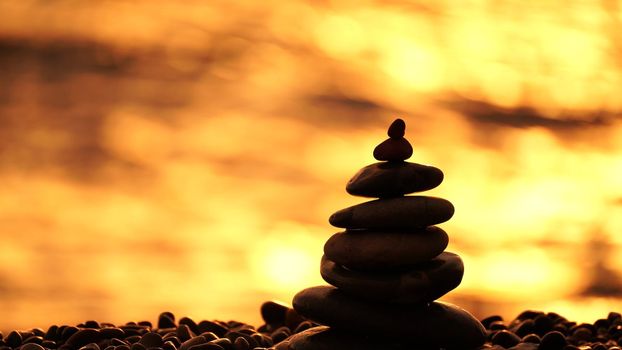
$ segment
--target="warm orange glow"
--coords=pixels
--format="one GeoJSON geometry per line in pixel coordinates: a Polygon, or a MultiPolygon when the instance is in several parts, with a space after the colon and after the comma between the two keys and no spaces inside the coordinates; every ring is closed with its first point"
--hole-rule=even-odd
{"type": "Polygon", "coordinates": [[[456,207],[455,217],[443,226],[451,236],[449,250],[464,256],[466,271],[463,284],[449,296],[480,316],[493,311],[509,317],[524,308],[545,308],[585,322],[593,320],[622,305],[620,295],[594,295],[592,277],[598,273],[622,274],[618,257],[622,250],[622,54],[620,47],[621,2],[552,1],[526,3],[522,1],[415,2],[339,1],[146,1],[57,2],[43,6],[38,0],[0,1],[0,184],[0,306],[4,316],[0,331],[96,318],[116,323],[153,317],[163,309],[199,318],[237,319],[259,324],[259,303],[270,298],[288,302],[297,290],[322,282],[318,269],[324,241],[337,230],[326,222],[333,211],[365,200],[346,195],[345,183],[358,169],[372,162],[372,148],[384,138],[387,124],[397,115],[407,120],[407,136],[415,148],[412,161],[433,164],[445,171],[445,183],[427,194],[448,198],[456,207]]]}

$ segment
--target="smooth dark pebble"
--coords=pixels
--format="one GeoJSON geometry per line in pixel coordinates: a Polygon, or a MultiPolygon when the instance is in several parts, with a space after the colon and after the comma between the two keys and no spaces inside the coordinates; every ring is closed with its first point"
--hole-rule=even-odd
{"type": "Polygon", "coordinates": [[[59,327],[56,325],[51,325],[46,332],[45,336],[44,334],[44,339],[49,340],[57,340],[58,338],[58,331],[59,327]]]}
{"type": "Polygon", "coordinates": [[[251,335],[251,337],[261,346],[268,347],[273,345],[273,342],[271,338],[262,334],[258,333],[256,333],[251,335]]]}
{"type": "Polygon", "coordinates": [[[66,344],[70,346],[78,348],[89,343],[96,342],[102,339],[100,332],[95,329],[87,328],[78,331],[72,335],[66,340],[66,344]]]}
{"type": "Polygon", "coordinates": [[[127,336],[141,336],[145,333],[142,328],[130,327],[125,326],[121,326],[120,329],[122,329],[126,337],[127,336]]]}
{"type": "Polygon", "coordinates": [[[103,338],[110,338],[110,339],[114,338],[118,338],[120,339],[125,337],[126,335],[124,331],[120,328],[114,327],[107,327],[109,328],[104,328],[100,329],[100,334],[101,334],[103,338]]]}
{"type": "Polygon", "coordinates": [[[97,321],[93,320],[89,320],[85,322],[84,325],[85,328],[93,328],[97,329],[101,328],[99,323],[97,321]]]}
{"type": "Polygon", "coordinates": [[[215,333],[211,332],[206,332],[199,334],[204,337],[208,342],[219,338],[215,333]]]}
{"type": "Polygon", "coordinates": [[[288,338],[290,334],[284,333],[286,332],[278,331],[280,332],[273,333],[271,336],[273,342],[278,343],[288,338]]]}
{"type": "Polygon", "coordinates": [[[403,120],[399,118],[393,121],[389,127],[387,133],[389,137],[394,138],[400,138],[404,137],[405,133],[405,128],[406,126],[404,120],[403,120]]]}
{"type": "MultiPolygon", "coordinates": [[[[573,345],[567,345],[562,348],[564,350],[580,350],[582,349],[573,345]]],[[[592,349],[591,347],[588,349],[592,349]]]]}
{"type": "Polygon", "coordinates": [[[140,321],[139,320],[138,325],[145,327],[149,329],[151,329],[153,326],[151,322],[146,320],[142,320],[144,321],[140,321]]]}
{"type": "MultiPolygon", "coordinates": [[[[173,328],[175,325],[175,316],[172,312],[168,311],[165,311],[159,314],[161,315],[158,316],[158,320],[162,317],[166,317],[168,320],[173,321],[173,328]]],[[[169,328],[167,327],[162,327],[158,326],[158,328],[169,328]]]]}
{"type": "Polygon", "coordinates": [[[531,334],[524,336],[521,340],[521,342],[526,343],[530,343],[539,344],[541,341],[540,337],[536,334],[531,334]]]}
{"type": "Polygon", "coordinates": [[[180,350],[186,350],[193,346],[204,343],[208,342],[207,341],[204,337],[200,336],[198,336],[187,340],[181,344],[178,348],[180,350]]]}
{"type": "Polygon", "coordinates": [[[44,347],[50,349],[56,349],[57,347],[57,343],[55,341],[49,340],[45,340],[40,344],[44,347]]]}
{"type": "Polygon", "coordinates": [[[518,337],[522,337],[527,335],[531,333],[537,333],[534,331],[535,325],[535,324],[534,320],[530,319],[526,319],[520,323],[512,330],[518,337]]]}
{"type": "Polygon", "coordinates": [[[34,328],[30,330],[34,335],[44,337],[45,335],[45,331],[43,329],[39,328],[34,328]]]}
{"type": "Polygon", "coordinates": [[[607,321],[608,320],[613,323],[614,322],[619,320],[622,319],[622,314],[621,314],[617,312],[610,312],[607,317],[607,321]]]}
{"type": "Polygon", "coordinates": [[[163,345],[162,344],[162,349],[165,350],[177,350],[177,348],[175,344],[173,342],[169,341],[165,341],[163,345]]]}
{"type": "Polygon", "coordinates": [[[111,345],[111,339],[102,339],[96,344],[98,345],[100,349],[104,349],[109,346],[111,345]]]}
{"type": "Polygon", "coordinates": [[[168,328],[172,328],[176,327],[176,326],[173,313],[168,312],[164,312],[159,315],[158,320],[158,328],[161,329],[168,328]]]}
{"type": "Polygon", "coordinates": [[[248,341],[245,338],[241,337],[237,337],[233,343],[233,345],[235,350],[248,350],[250,349],[250,345],[248,341]]]}
{"type": "Polygon", "coordinates": [[[20,350],[44,350],[46,349],[42,346],[36,343],[26,343],[20,347],[20,350]]]}
{"type": "Polygon", "coordinates": [[[141,344],[147,348],[155,347],[159,347],[163,345],[163,340],[161,336],[158,333],[150,332],[143,335],[139,342],[141,344]]]}
{"type": "Polygon", "coordinates": [[[125,338],[125,339],[127,343],[131,345],[132,344],[136,343],[136,342],[140,341],[141,337],[140,335],[133,335],[131,336],[125,338]]]}
{"type": "Polygon", "coordinates": [[[21,334],[16,331],[13,331],[8,334],[6,338],[4,339],[6,344],[11,347],[14,348],[18,347],[22,342],[22,338],[21,334]]]}
{"type": "Polygon", "coordinates": [[[225,333],[229,330],[226,327],[216,322],[206,320],[202,320],[197,326],[200,332],[201,333],[208,332],[212,332],[218,336],[219,337],[223,337],[225,333]]]}
{"type": "Polygon", "coordinates": [[[261,304],[260,311],[262,318],[266,324],[277,324],[281,325],[285,324],[286,313],[290,308],[285,304],[280,302],[274,301],[268,301],[261,304]]]}
{"type": "Polygon", "coordinates": [[[118,345],[120,346],[116,346],[115,350],[130,350],[130,346],[128,345],[118,345]]]}
{"type": "Polygon", "coordinates": [[[602,319],[599,319],[594,322],[594,326],[597,328],[609,328],[611,324],[609,321],[609,320],[601,318],[602,319]]]}
{"type": "Polygon", "coordinates": [[[546,315],[538,315],[533,319],[534,325],[534,333],[538,334],[538,335],[542,336],[552,330],[555,324],[553,320],[549,317],[546,315]]]}
{"type": "Polygon", "coordinates": [[[488,329],[492,331],[496,331],[503,330],[507,329],[507,327],[503,322],[499,321],[495,321],[495,322],[490,323],[488,329]]]}
{"type": "Polygon", "coordinates": [[[138,342],[134,343],[133,343],[130,348],[132,350],[146,350],[147,348],[145,346],[138,342]]]}
{"type": "Polygon", "coordinates": [[[249,344],[249,348],[253,348],[261,345],[254,339],[249,335],[244,333],[234,331],[232,332],[227,332],[226,337],[232,341],[234,343],[240,337],[244,338],[249,344]]]}
{"type": "Polygon", "coordinates": [[[182,343],[177,336],[170,336],[172,337],[164,338],[163,339],[165,342],[168,341],[172,342],[176,347],[177,348],[179,348],[180,347],[182,343]]]}
{"type": "Polygon", "coordinates": [[[575,329],[572,335],[573,338],[579,341],[588,341],[593,338],[593,334],[591,330],[585,327],[580,327],[576,329],[575,329]]]}
{"type": "Polygon", "coordinates": [[[189,348],[191,350],[224,350],[224,348],[219,345],[211,343],[205,343],[201,344],[195,345],[189,348]]]}
{"type": "Polygon", "coordinates": [[[100,350],[100,347],[95,343],[90,343],[80,348],[80,350],[100,350]]]}
{"type": "Polygon", "coordinates": [[[310,328],[314,326],[314,324],[310,321],[303,321],[295,328],[293,333],[298,333],[310,328]]]}
{"type": "Polygon", "coordinates": [[[561,332],[553,331],[546,334],[542,337],[540,345],[538,348],[540,350],[561,350],[567,344],[565,337],[561,332]]]}
{"type": "Polygon", "coordinates": [[[186,317],[182,317],[179,321],[179,325],[187,325],[191,331],[195,334],[201,333],[200,332],[200,331],[197,324],[190,318],[186,317]]]}
{"type": "Polygon", "coordinates": [[[115,346],[114,345],[110,345],[105,348],[103,349],[106,350],[115,350],[115,346]]]}
{"type": "Polygon", "coordinates": [[[503,322],[503,318],[499,315],[493,315],[483,319],[480,321],[484,327],[488,329],[491,323],[496,322],[503,322]]]}
{"type": "Polygon", "coordinates": [[[506,348],[508,348],[514,346],[519,343],[521,339],[516,335],[506,330],[501,330],[494,335],[491,340],[492,344],[496,345],[500,345],[506,348]]]}
{"type": "Polygon", "coordinates": [[[526,319],[533,319],[538,316],[540,315],[544,315],[544,312],[540,311],[530,310],[526,310],[522,312],[515,318],[518,320],[522,321],[526,319]]]}
{"type": "Polygon", "coordinates": [[[182,324],[180,319],[180,323],[177,329],[177,336],[180,340],[180,341],[184,342],[194,337],[195,337],[195,335],[187,324],[182,324]]]}
{"type": "Polygon", "coordinates": [[[43,342],[43,337],[34,335],[31,336],[23,340],[23,344],[29,343],[33,343],[40,344],[43,342]]]}
{"type": "Polygon", "coordinates": [[[208,342],[211,343],[216,344],[222,347],[226,350],[232,350],[233,346],[233,343],[227,338],[219,338],[208,342]]]}
{"type": "Polygon", "coordinates": [[[116,338],[112,338],[111,341],[111,345],[117,346],[122,345],[127,345],[127,342],[124,341],[120,339],[116,338]]]}

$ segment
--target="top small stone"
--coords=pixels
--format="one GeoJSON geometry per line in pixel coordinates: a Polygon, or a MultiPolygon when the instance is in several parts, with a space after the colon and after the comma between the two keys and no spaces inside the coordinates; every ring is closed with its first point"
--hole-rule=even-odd
{"type": "Polygon", "coordinates": [[[407,159],[412,155],[413,151],[412,147],[408,141],[403,137],[405,133],[405,122],[401,119],[396,119],[390,126],[388,130],[389,139],[385,140],[374,149],[373,155],[375,159],[383,161],[396,162],[401,162],[407,159]]]}
{"type": "Polygon", "coordinates": [[[399,118],[394,121],[393,122],[388,129],[388,136],[391,138],[400,138],[404,137],[405,133],[405,123],[401,118],[400,120],[399,118]]]}

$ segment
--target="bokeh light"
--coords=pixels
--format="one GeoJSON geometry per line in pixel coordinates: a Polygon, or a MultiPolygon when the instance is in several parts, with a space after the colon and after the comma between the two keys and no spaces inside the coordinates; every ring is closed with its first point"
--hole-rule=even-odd
{"type": "Polygon", "coordinates": [[[113,323],[152,318],[163,310],[198,318],[235,319],[259,325],[259,305],[270,298],[289,302],[296,291],[320,282],[319,265],[323,244],[335,230],[326,221],[332,212],[366,199],[347,196],[344,184],[358,169],[372,162],[372,148],[384,139],[387,126],[395,116],[407,120],[407,135],[415,150],[412,161],[435,165],[445,171],[445,182],[428,194],[447,198],[457,207],[454,218],[442,226],[450,235],[449,249],[463,256],[466,268],[463,284],[444,299],[457,302],[480,317],[499,312],[509,318],[526,308],[547,309],[580,321],[592,321],[622,307],[621,267],[617,259],[622,250],[622,127],[621,2],[552,1],[434,1],[198,1],[70,1],[0,0],[0,223],[0,308],[4,312],[0,331],[96,319],[113,323]]]}

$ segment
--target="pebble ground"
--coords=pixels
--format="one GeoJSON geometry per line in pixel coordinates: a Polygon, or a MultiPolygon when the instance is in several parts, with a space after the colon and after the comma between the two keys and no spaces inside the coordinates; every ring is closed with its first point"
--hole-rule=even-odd
{"type": "MultiPolygon", "coordinates": [[[[156,350],[287,350],[284,340],[291,335],[318,325],[299,316],[293,309],[277,302],[266,302],[261,307],[262,317],[265,323],[259,327],[236,321],[196,321],[186,317],[177,320],[171,312],[161,312],[155,325],[149,321],[129,322],[123,325],[116,325],[90,320],[75,326],[65,325],[52,325],[46,330],[37,328],[0,334],[0,350],[156,350]]],[[[507,323],[501,316],[491,316],[481,320],[487,331],[487,343],[478,349],[549,350],[622,350],[622,314],[614,312],[592,323],[575,323],[558,314],[535,311],[525,311],[507,323]]]]}

